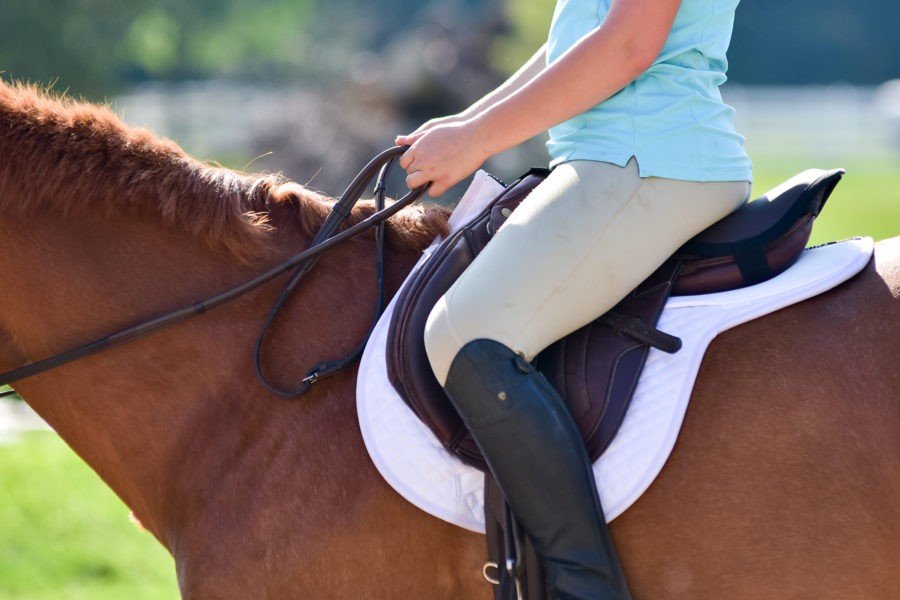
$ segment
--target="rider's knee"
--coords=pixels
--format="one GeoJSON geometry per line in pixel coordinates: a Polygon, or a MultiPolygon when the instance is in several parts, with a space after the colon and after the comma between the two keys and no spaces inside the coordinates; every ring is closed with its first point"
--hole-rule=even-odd
{"type": "Polygon", "coordinates": [[[466,341],[460,339],[452,324],[450,306],[445,296],[440,298],[431,311],[425,325],[424,338],[426,353],[433,372],[439,383],[443,386],[453,360],[461,348],[465,345],[466,341]]]}

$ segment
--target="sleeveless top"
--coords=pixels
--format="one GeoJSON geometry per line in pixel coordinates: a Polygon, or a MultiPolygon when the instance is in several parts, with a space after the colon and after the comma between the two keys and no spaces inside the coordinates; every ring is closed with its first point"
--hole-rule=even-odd
{"type": "MultiPolygon", "coordinates": [[[[648,70],[627,86],[595,107],[550,129],[547,145],[551,158],[550,167],[571,160],[597,160],[624,166],[633,155],[637,160],[641,177],[653,176],[692,181],[752,181],[752,166],[744,148],[744,138],[735,131],[733,124],[734,109],[723,102],[719,88],[726,80],[726,51],[730,42],[737,0],[683,0],[664,48],[648,70]]],[[[583,37],[601,24],[609,11],[611,0],[558,0],[550,30],[547,48],[547,61],[550,65],[583,37]]]]}

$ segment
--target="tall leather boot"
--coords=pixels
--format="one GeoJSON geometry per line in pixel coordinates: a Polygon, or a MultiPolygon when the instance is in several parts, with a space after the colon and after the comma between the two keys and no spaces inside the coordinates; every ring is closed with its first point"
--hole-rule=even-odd
{"type": "Polygon", "coordinates": [[[502,344],[481,338],[462,347],[452,362],[445,385],[445,390],[479,446],[495,478],[542,560],[547,585],[553,600],[601,600],[630,598],[621,568],[608,534],[589,460],[583,442],[566,406],[546,379],[529,363],[502,344]]]}

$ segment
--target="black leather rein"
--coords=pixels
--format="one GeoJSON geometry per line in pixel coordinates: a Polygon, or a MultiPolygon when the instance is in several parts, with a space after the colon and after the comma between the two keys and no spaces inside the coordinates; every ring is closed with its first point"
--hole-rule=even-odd
{"type": "MultiPolygon", "coordinates": [[[[365,345],[365,339],[349,356],[322,363],[308,372],[295,390],[285,390],[272,385],[263,373],[261,355],[266,333],[280,310],[301,279],[314,265],[320,256],[333,247],[372,228],[376,228],[376,263],[378,287],[378,298],[372,328],[383,309],[383,269],[384,221],[420,198],[427,189],[428,185],[410,191],[390,206],[385,207],[385,181],[394,163],[407,147],[393,147],[382,152],[368,163],[350,184],[321,225],[308,248],[271,269],[238,286],[194,304],[139,323],[72,349],[0,374],[0,385],[8,385],[98,352],[142,338],[158,330],[202,314],[248,293],[279,276],[289,272],[294,273],[272,307],[260,333],[253,352],[257,375],[263,386],[271,392],[284,397],[295,397],[301,395],[315,382],[339,371],[357,359],[365,345]],[[377,173],[378,177],[375,187],[376,212],[360,222],[339,233],[335,233],[364,193],[366,186],[377,173]]],[[[11,395],[16,392],[2,392],[0,397],[11,395]]]]}

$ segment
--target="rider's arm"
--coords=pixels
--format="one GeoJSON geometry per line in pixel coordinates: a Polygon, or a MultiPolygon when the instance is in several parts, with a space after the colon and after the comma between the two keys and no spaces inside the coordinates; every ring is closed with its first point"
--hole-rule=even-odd
{"type": "Polygon", "coordinates": [[[518,144],[551,127],[596,106],[641,75],[660,54],[682,0],[613,0],[609,13],[601,25],[583,38],[552,64],[509,96],[480,112],[475,118],[479,121],[480,137],[489,156],[518,144]]]}
{"type": "Polygon", "coordinates": [[[611,7],[602,24],[581,39],[559,58],[513,92],[466,120],[439,125],[412,135],[397,137],[397,143],[412,146],[401,158],[400,165],[408,171],[407,186],[418,187],[431,181],[430,195],[437,196],[472,173],[488,158],[597,105],[641,75],[659,55],[668,37],[682,0],[612,0],[611,7]]]}

